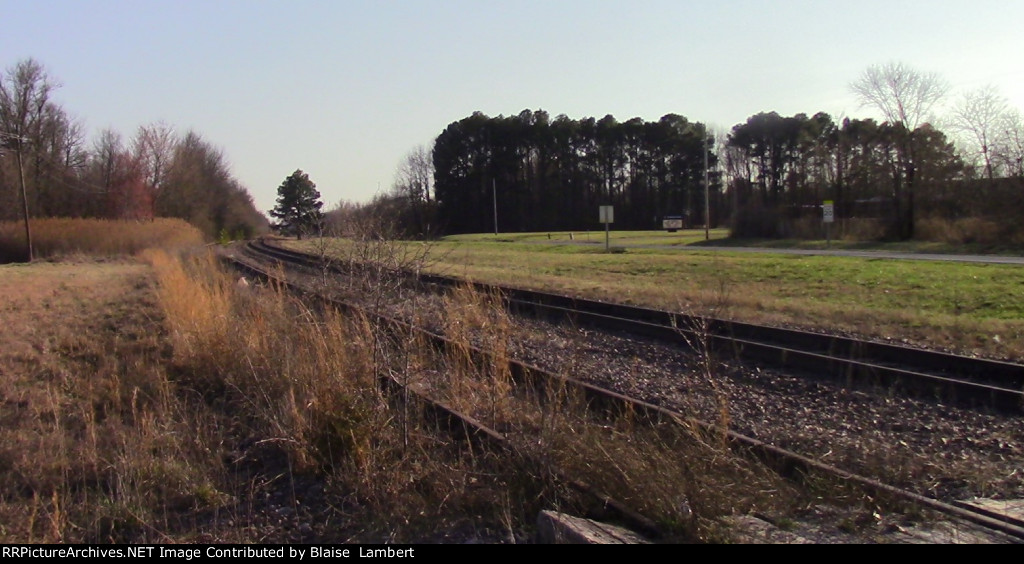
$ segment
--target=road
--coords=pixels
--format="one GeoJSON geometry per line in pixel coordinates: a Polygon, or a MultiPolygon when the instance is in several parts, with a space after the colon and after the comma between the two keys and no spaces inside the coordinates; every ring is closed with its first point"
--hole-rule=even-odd
{"type": "MultiPolygon", "coordinates": [[[[768,254],[785,254],[809,256],[839,256],[875,259],[908,260],[938,261],[993,264],[1024,265],[1024,256],[996,255],[980,255],[902,252],[873,250],[856,250],[796,249],[757,247],[698,245],[615,244],[613,240],[613,247],[675,250],[683,252],[740,252],[768,254]]],[[[536,241],[535,244],[566,244],[591,246],[604,245],[604,241],[560,241],[554,242],[536,241]]]]}

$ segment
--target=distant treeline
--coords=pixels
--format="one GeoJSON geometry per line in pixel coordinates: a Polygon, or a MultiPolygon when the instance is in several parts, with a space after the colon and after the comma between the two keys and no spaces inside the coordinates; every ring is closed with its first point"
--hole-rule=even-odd
{"type": "MultiPolygon", "coordinates": [[[[492,118],[478,112],[447,127],[437,138],[433,148],[434,184],[438,224],[448,233],[485,232],[493,229],[495,205],[500,231],[577,230],[598,227],[598,205],[615,205],[615,227],[623,229],[650,229],[658,226],[663,215],[683,215],[702,220],[704,207],[703,189],[705,146],[714,143],[703,124],[690,122],[683,116],[670,114],[653,123],[636,118],[620,124],[613,116],[575,120],[561,114],[552,121],[546,112],[525,110],[516,116],[492,118]]],[[[721,193],[717,172],[712,179],[715,198],[721,193]]],[[[711,168],[716,166],[717,157],[712,150],[709,155],[711,168]]]]}
{"type": "Polygon", "coordinates": [[[658,229],[665,216],[683,216],[690,226],[704,225],[705,144],[708,148],[710,225],[730,225],[735,235],[761,237],[822,236],[821,205],[825,199],[835,202],[836,232],[860,238],[909,238],[920,221],[985,218],[987,240],[996,237],[991,225],[1001,225],[999,238],[1021,239],[1018,219],[1024,212],[1024,169],[1016,152],[989,150],[984,161],[957,148],[944,133],[926,122],[910,132],[903,124],[848,118],[839,123],[826,113],[785,117],[773,112],[756,114],[727,133],[710,133],[704,124],[673,113],[651,123],[636,118],[621,123],[612,116],[575,120],[561,114],[552,120],[546,112],[526,110],[514,116],[489,117],[479,112],[451,124],[435,139],[429,163],[423,164],[423,148],[408,157],[390,198],[379,198],[375,204],[402,218],[412,234],[484,232],[493,231],[496,207],[499,232],[598,229],[598,206],[615,205],[615,229],[658,229]],[[423,168],[432,166],[434,186],[431,191],[423,168]]]}
{"type": "Polygon", "coordinates": [[[257,210],[249,193],[231,174],[223,153],[192,130],[179,136],[168,124],[141,125],[127,143],[118,132],[111,129],[102,130],[91,144],[86,141],[85,126],[50,98],[57,85],[38,62],[29,59],[0,72],[0,221],[20,219],[23,213],[22,184],[29,214],[33,217],[57,217],[149,220],[155,217],[182,218],[201,230],[208,239],[219,237],[248,237],[267,229],[267,219],[257,210]]]}

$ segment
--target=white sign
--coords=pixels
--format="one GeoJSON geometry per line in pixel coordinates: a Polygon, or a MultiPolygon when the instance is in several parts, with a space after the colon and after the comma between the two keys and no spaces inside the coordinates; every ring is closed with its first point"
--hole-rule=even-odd
{"type": "Polygon", "coordinates": [[[673,218],[669,219],[663,219],[663,229],[670,230],[679,230],[683,228],[683,222],[682,218],[673,218]]]}
{"type": "Polygon", "coordinates": [[[833,201],[829,200],[825,200],[823,204],[823,219],[824,223],[834,223],[834,208],[833,201]]]}
{"type": "Polygon", "coordinates": [[[613,206],[599,206],[599,221],[604,224],[614,223],[613,214],[613,206]]]}

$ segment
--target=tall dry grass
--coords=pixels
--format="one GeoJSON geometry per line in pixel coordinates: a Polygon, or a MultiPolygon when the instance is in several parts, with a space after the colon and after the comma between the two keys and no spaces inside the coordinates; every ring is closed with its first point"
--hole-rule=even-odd
{"type": "Polygon", "coordinates": [[[313,309],[275,288],[242,289],[207,256],[183,261],[160,252],[148,255],[160,282],[159,299],[166,313],[176,372],[211,405],[232,416],[232,430],[246,438],[243,458],[251,462],[281,461],[289,475],[321,478],[332,484],[332,495],[351,502],[364,527],[393,539],[421,538],[430,529],[473,519],[499,524],[508,512],[493,504],[504,470],[494,465],[494,458],[479,452],[464,452],[425,421],[420,410],[382,392],[378,378],[418,368],[416,344],[403,351],[392,347],[402,339],[380,339],[380,332],[360,316],[347,317],[335,311],[313,309]],[[487,482],[477,479],[481,475],[494,477],[487,482]]]}
{"type": "MultiPolygon", "coordinates": [[[[32,233],[34,255],[39,258],[46,258],[78,254],[95,256],[134,255],[145,249],[156,248],[173,249],[203,244],[203,236],[199,230],[183,220],[175,218],[158,218],[151,221],[139,221],[69,218],[42,218],[31,220],[30,226],[32,233]]],[[[0,222],[0,262],[20,260],[25,256],[26,248],[23,222],[0,222]]]]}
{"type": "Polygon", "coordinates": [[[175,364],[187,374],[191,385],[212,402],[225,402],[244,415],[250,431],[287,456],[299,470],[333,465],[347,456],[359,459],[366,449],[366,434],[376,398],[375,387],[375,380],[366,353],[368,347],[330,312],[317,313],[278,290],[242,290],[218,267],[210,254],[183,261],[162,252],[148,255],[160,281],[158,297],[167,316],[175,364]]]}

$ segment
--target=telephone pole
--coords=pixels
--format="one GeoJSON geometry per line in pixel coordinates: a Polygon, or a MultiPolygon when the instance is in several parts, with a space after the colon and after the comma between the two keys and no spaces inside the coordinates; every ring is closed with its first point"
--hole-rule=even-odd
{"type": "Polygon", "coordinates": [[[705,239],[709,241],[710,211],[710,205],[709,196],[710,192],[709,187],[708,158],[708,141],[707,128],[705,124],[704,131],[704,177],[705,199],[705,239]]]}
{"type": "Polygon", "coordinates": [[[28,140],[20,135],[3,132],[0,132],[0,138],[12,141],[14,145],[19,172],[21,194],[27,249],[27,262],[33,262],[34,257],[29,217],[26,186],[24,172],[22,151],[23,144],[28,140]]]}

